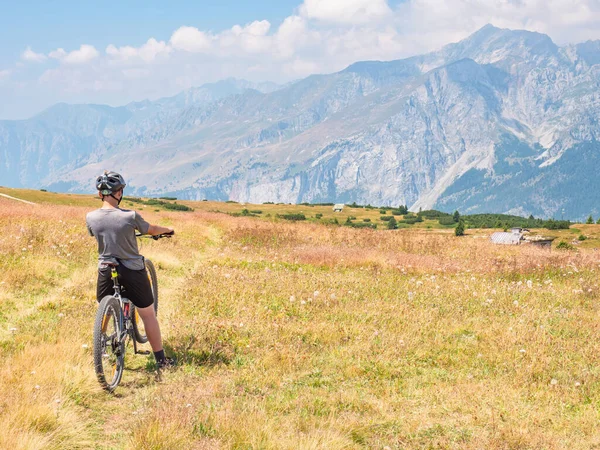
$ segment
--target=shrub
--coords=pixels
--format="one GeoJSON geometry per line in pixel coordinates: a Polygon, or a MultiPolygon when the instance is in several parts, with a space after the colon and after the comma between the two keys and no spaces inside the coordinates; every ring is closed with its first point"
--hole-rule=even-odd
{"type": "Polygon", "coordinates": [[[383,216],[385,217],[380,217],[380,220],[383,221],[391,221],[393,218],[394,222],[395,220],[394,216],[383,216]]]}
{"type": "Polygon", "coordinates": [[[285,220],[296,221],[301,221],[306,220],[306,218],[304,214],[277,214],[276,217],[281,218],[285,220]]]}
{"type": "Polygon", "coordinates": [[[393,216],[390,216],[390,220],[388,221],[387,228],[390,229],[397,229],[398,227],[397,222],[393,216]]]}
{"type": "Polygon", "coordinates": [[[557,250],[574,250],[574,246],[564,241],[560,241],[556,247],[557,250]]]}
{"type": "Polygon", "coordinates": [[[586,223],[587,224],[593,224],[594,222],[592,215],[590,215],[587,220],[586,223]]]}
{"type": "Polygon", "coordinates": [[[381,215],[385,215],[387,214],[387,210],[383,209],[382,209],[379,211],[381,215]]]}
{"type": "Polygon", "coordinates": [[[40,189],[41,192],[47,192],[47,190],[45,189],[40,189]]]}
{"type": "Polygon", "coordinates": [[[458,223],[458,224],[455,229],[455,236],[464,236],[465,232],[465,226],[464,221],[460,220],[458,223]]]}
{"type": "Polygon", "coordinates": [[[324,216],[323,215],[322,213],[317,213],[315,216],[315,218],[320,219],[324,216]]]}
{"type": "Polygon", "coordinates": [[[578,238],[579,241],[584,241],[588,238],[584,235],[580,235],[578,238]]]}
{"type": "Polygon", "coordinates": [[[174,201],[172,200],[177,200],[177,197],[159,197],[159,199],[165,200],[169,200],[174,201]]]}
{"type": "Polygon", "coordinates": [[[188,206],[175,203],[166,203],[162,205],[165,209],[171,210],[182,211],[194,211],[193,208],[189,207],[188,206]]]}
{"type": "Polygon", "coordinates": [[[255,214],[262,214],[263,211],[261,210],[250,210],[250,213],[255,214]]]}
{"type": "Polygon", "coordinates": [[[452,216],[449,216],[445,217],[441,217],[438,222],[439,222],[440,225],[447,226],[452,226],[456,224],[453,217],[452,216]]]}
{"type": "Polygon", "coordinates": [[[363,222],[371,222],[371,219],[370,218],[367,218],[363,219],[363,222]]]}

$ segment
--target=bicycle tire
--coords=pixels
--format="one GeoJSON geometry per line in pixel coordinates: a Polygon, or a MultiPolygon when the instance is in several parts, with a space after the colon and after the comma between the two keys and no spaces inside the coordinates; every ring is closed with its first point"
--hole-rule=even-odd
{"type": "Polygon", "coordinates": [[[123,313],[119,301],[114,297],[109,295],[103,298],[98,308],[94,325],[93,352],[94,365],[96,374],[99,382],[104,389],[110,392],[114,391],[120,383],[124,367],[124,358],[125,348],[124,343],[119,341],[119,337],[123,329],[123,313]],[[112,323],[113,333],[107,334],[109,328],[112,323]]]}
{"type": "MultiPolygon", "coordinates": [[[[153,297],[153,304],[156,316],[158,312],[158,289],[156,269],[152,262],[148,259],[145,259],[146,269],[151,286],[153,297]]],[[[131,315],[134,335],[137,342],[143,344],[148,342],[147,336],[141,326],[143,323],[136,308],[132,304],[131,315]]]]}

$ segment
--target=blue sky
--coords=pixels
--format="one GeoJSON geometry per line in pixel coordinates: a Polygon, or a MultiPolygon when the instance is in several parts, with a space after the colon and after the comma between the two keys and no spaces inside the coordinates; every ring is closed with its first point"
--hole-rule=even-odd
{"type": "Polygon", "coordinates": [[[121,105],[131,101],[173,95],[187,88],[229,77],[261,81],[285,82],[316,73],[331,73],[359,60],[391,60],[426,52],[463,38],[489,22],[500,27],[527,29],[547,33],[559,44],[600,38],[600,5],[598,0],[352,0],[158,1],[152,0],[136,1],[30,1],[12,2],[0,1],[0,119],[21,119],[29,117],[57,102],[121,105]]]}

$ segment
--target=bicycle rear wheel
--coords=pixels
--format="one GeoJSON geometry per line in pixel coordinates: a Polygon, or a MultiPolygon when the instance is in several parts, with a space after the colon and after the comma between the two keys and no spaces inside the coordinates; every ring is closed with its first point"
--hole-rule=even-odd
{"type": "Polygon", "coordinates": [[[95,369],[98,380],[104,389],[110,392],[114,391],[120,382],[124,367],[124,356],[125,350],[124,343],[119,339],[122,333],[123,327],[123,315],[119,301],[114,296],[106,296],[101,300],[96,317],[94,327],[93,356],[95,369]]]}
{"type": "MultiPolygon", "coordinates": [[[[137,342],[143,344],[149,341],[145,331],[143,322],[136,308],[132,304],[131,318],[132,316],[132,322],[135,338],[137,342]]],[[[156,316],[157,315],[158,305],[158,290],[156,269],[150,260],[146,259],[145,262],[146,266],[146,270],[151,287],[153,296],[153,304],[156,316]]]]}

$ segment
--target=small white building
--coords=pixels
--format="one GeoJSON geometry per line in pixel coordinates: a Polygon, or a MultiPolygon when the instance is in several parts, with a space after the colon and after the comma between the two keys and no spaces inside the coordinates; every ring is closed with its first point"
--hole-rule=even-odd
{"type": "Polygon", "coordinates": [[[333,212],[342,212],[344,207],[344,204],[335,204],[333,207],[333,212]]]}
{"type": "Polygon", "coordinates": [[[496,244],[507,245],[519,245],[523,239],[523,234],[519,232],[494,232],[490,238],[492,243],[496,244]]]}

